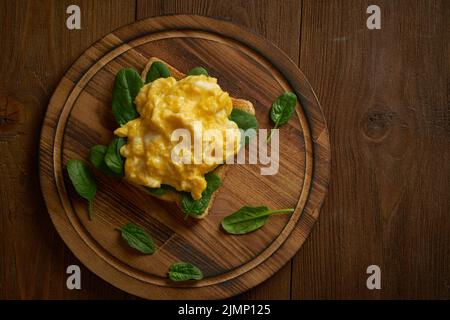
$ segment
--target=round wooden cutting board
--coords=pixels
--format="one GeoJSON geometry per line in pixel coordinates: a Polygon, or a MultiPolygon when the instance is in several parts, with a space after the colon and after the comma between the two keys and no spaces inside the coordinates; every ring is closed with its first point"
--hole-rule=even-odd
{"type": "Polygon", "coordinates": [[[324,118],[318,101],[308,81],[292,61],[280,50],[263,39],[231,23],[197,16],[165,16],[141,21],[114,31],[88,49],[65,74],[52,96],[43,125],[40,146],[40,176],[42,190],[50,216],[61,237],[81,262],[102,278],[121,289],[141,297],[152,299],[199,299],[226,298],[243,292],[265,280],[286,264],[304,242],[318,216],[328,186],[330,157],[329,139],[324,118]],[[254,104],[260,128],[270,128],[269,112],[272,102],[285,91],[295,92],[299,99],[296,116],[280,129],[279,169],[276,175],[261,175],[260,169],[268,164],[231,165],[215,200],[209,216],[203,220],[187,219],[173,206],[156,199],[128,183],[115,180],[95,171],[98,189],[94,204],[94,220],[88,221],[87,203],[76,194],[67,176],[65,165],[72,158],[87,160],[90,147],[96,144],[109,144],[116,126],[111,110],[111,94],[116,73],[123,67],[134,67],[141,73],[149,57],[159,57],[184,73],[196,65],[205,66],[211,75],[217,78],[220,86],[234,97],[250,100],[254,104]],[[239,236],[229,235],[220,230],[221,219],[245,205],[254,206],[265,205],[272,209],[295,208],[293,215],[273,215],[264,227],[252,233],[239,236]],[[142,255],[127,246],[114,229],[127,223],[135,223],[145,228],[155,240],[158,249],[154,255],[142,255]],[[204,272],[204,279],[196,282],[174,283],[167,280],[166,275],[169,266],[176,261],[192,262],[204,272]]]}

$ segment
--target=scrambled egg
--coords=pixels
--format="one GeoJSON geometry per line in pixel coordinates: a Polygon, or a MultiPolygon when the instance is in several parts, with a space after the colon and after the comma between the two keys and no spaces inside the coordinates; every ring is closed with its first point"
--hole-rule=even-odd
{"type": "Polygon", "coordinates": [[[223,91],[217,83],[217,79],[203,75],[189,76],[178,81],[172,77],[158,79],[142,87],[135,101],[136,107],[140,117],[129,122],[114,131],[118,137],[127,137],[127,144],[122,147],[120,151],[125,158],[125,178],[132,183],[158,189],[163,184],[171,185],[179,191],[191,192],[193,199],[199,200],[206,187],[205,174],[213,170],[228,158],[239,151],[241,135],[236,124],[228,118],[232,110],[232,102],[228,93],[223,91]],[[172,132],[180,128],[187,129],[192,137],[190,150],[180,151],[180,156],[189,158],[191,163],[181,163],[172,159],[172,151],[180,141],[171,141],[172,132]],[[200,123],[204,134],[206,130],[212,129],[221,134],[222,139],[204,135],[200,136],[200,142],[202,149],[200,161],[194,161],[194,140],[199,132],[200,123]],[[222,156],[219,160],[214,148],[222,148],[222,156]]]}

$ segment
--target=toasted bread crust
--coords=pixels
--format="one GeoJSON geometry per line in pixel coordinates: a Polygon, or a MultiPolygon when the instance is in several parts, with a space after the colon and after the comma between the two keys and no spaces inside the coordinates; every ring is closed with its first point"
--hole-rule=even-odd
{"type": "MultiPolygon", "coordinates": [[[[164,63],[168,68],[172,76],[177,80],[183,79],[186,75],[164,61],[160,59],[155,57],[151,57],[147,64],[142,72],[141,77],[144,82],[147,74],[153,62],[160,61],[164,63]]],[[[253,105],[250,101],[231,97],[232,101],[233,107],[239,109],[254,115],[255,114],[255,110],[253,105]]],[[[153,196],[162,200],[171,202],[175,202],[181,210],[181,195],[177,193],[167,190],[164,194],[160,196],[151,194],[153,196]]],[[[226,174],[228,168],[225,164],[215,169],[213,172],[220,177],[221,181],[223,181],[226,174]]],[[[212,196],[208,206],[204,213],[198,216],[191,216],[198,219],[203,219],[209,214],[209,210],[212,205],[218,190],[217,190],[212,196]]]]}

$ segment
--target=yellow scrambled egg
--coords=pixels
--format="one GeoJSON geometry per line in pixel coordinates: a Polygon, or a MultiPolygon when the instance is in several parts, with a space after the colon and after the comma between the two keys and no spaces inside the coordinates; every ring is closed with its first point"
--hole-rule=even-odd
{"type": "Polygon", "coordinates": [[[118,137],[127,137],[127,144],[122,147],[120,151],[125,158],[125,178],[133,183],[153,188],[157,188],[164,184],[170,185],[181,191],[191,192],[193,199],[199,199],[206,186],[205,174],[213,170],[226,159],[239,151],[241,135],[236,124],[228,119],[232,109],[232,102],[228,93],[223,91],[217,83],[217,79],[203,75],[189,76],[178,81],[172,77],[158,79],[149,84],[143,86],[135,100],[136,107],[140,117],[129,122],[114,131],[118,137]],[[172,150],[182,140],[170,141],[173,131],[180,128],[188,130],[192,137],[190,150],[182,150],[178,155],[192,159],[190,164],[172,160],[172,150]],[[199,123],[203,132],[212,129],[221,134],[223,139],[219,139],[220,135],[200,135],[202,149],[200,158],[194,150],[194,142],[195,134],[199,134],[199,123]],[[219,160],[217,154],[213,149],[222,147],[222,156],[219,160]],[[198,160],[194,162],[195,153],[198,160]]]}

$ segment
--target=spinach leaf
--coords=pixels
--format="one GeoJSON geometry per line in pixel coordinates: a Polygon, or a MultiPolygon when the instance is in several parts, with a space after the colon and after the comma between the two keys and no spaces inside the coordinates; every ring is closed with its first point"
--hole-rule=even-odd
{"type": "Polygon", "coordinates": [[[190,193],[184,192],[182,193],[181,206],[182,210],[187,216],[192,215],[201,215],[207,208],[211,199],[212,194],[221,186],[221,182],[220,177],[213,173],[211,171],[205,175],[207,185],[206,189],[202,192],[202,196],[199,200],[195,200],[191,197],[190,193]]]}
{"type": "Polygon", "coordinates": [[[153,254],[155,251],[155,246],[153,241],[146,231],[141,227],[137,225],[129,223],[131,224],[127,224],[120,228],[115,229],[120,231],[123,239],[127,242],[129,246],[145,254],[153,254]]]}
{"type": "Polygon", "coordinates": [[[91,147],[90,151],[89,156],[90,161],[93,166],[105,174],[116,178],[120,178],[121,176],[109,169],[104,160],[105,155],[108,147],[104,145],[96,145],[92,147],[91,147]]]}
{"type": "Polygon", "coordinates": [[[245,144],[248,144],[251,138],[252,138],[256,135],[256,130],[258,129],[259,125],[257,120],[255,116],[249,113],[239,109],[235,108],[233,108],[231,113],[230,116],[230,120],[236,123],[240,129],[244,130],[245,131],[250,129],[254,129],[255,131],[251,136],[246,136],[245,139],[245,144]]]}
{"type": "Polygon", "coordinates": [[[119,125],[123,125],[129,121],[134,119],[139,116],[134,103],[134,99],[138,94],[143,84],[142,80],[136,70],[129,68],[124,68],[119,71],[116,76],[112,97],[112,111],[115,118],[119,125]]]}
{"type": "Polygon", "coordinates": [[[146,187],[147,191],[152,194],[158,196],[164,195],[168,190],[175,192],[178,192],[175,188],[169,185],[163,184],[162,184],[160,188],[154,188],[146,187]]]}
{"type": "Polygon", "coordinates": [[[286,92],[277,98],[273,104],[270,112],[270,116],[276,127],[283,125],[288,122],[292,115],[295,109],[297,99],[295,94],[291,92],[286,92]]]}
{"type": "Polygon", "coordinates": [[[104,162],[111,171],[121,177],[124,175],[124,162],[123,158],[120,153],[120,148],[126,144],[126,139],[121,137],[114,137],[113,139],[107,148],[104,158],[104,162]]]}
{"type": "Polygon", "coordinates": [[[162,187],[158,188],[154,188],[146,187],[146,190],[150,193],[157,196],[161,196],[165,194],[166,192],[167,191],[163,188],[162,187]]]}
{"type": "Polygon", "coordinates": [[[97,187],[95,179],[93,175],[87,166],[84,162],[80,160],[73,159],[68,161],[67,166],[67,170],[71,181],[77,193],[82,197],[87,200],[89,204],[88,208],[89,214],[89,219],[91,219],[93,215],[93,200],[96,193],[97,187]]]}
{"type": "Polygon", "coordinates": [[[170,72],[168,68],[165,64],[160,61],[157,61],[153,62],[146,76],[145,84],[146,82],[146,84],[151,82],[159,78],[166,78],[171,76],[170,72]]]}
{"type": "MultiPolygon", "coordinates": [[[[270,112],[270,117],[274,124],[274,129],[276,129],[283,125],[287,123],[294,113],[297,101],[297,98],[295,94],[291,92],[286,92],[277,98],[272,105],[270,112]]],[[[268,137],[267,141],[271,141],[270,140],[274,131],[272,130],[269,137],[268,137]]]]}
{"type": "Polygon", "coordinates": [[[224,230],[231,234],[243,234],[251,232],[260,228],[266,223],[268,219],[271,214],[284,213],[290,213],[294,212],[294,209],[290,209],[270,210],[265,206],[255,207],[251,207],[245,206],[234,213],[224,218],[221,222],[221,224],[224,230]]]}
{"type": "Polygon", "coordinates": [[[173,281],[179,281],[196,280],[200,280],[203,278],[203,274],[201,270],[197,267],[189,263],[183,262],[178,262],[173,264],[172,264],[169,269],[168,276],[169,279],[173,281]]]}
{"type": "Polygon", "coordinates": [[[239,128],[244,130],[251,129],[258,129],[259,124],[255,116],[249,113],[239,109],[235,108],[233,108],[231,113],[230,116],[230,120],[231,120],[237,124],[239,128]]]}
{"type": "Polygon", "coordinates": [[[209,76],[208,72],[205,68],[198,66],[200,67],[196,67],[192,69],[188,72],[188,75],[202,75],[209,76]]]}

